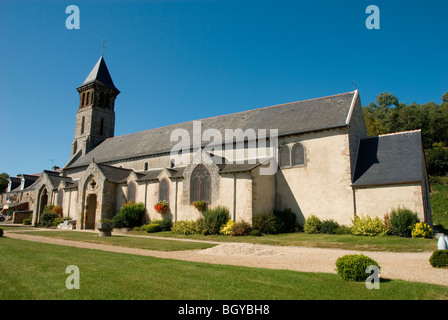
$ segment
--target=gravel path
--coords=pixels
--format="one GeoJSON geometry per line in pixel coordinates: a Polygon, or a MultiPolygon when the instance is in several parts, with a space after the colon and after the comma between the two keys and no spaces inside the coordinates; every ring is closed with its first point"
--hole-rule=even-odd
{"type": "Polygon", "coordinates": [[[12,232],[5,232],[5,236],[12,238],[40,242],[115,252],[189,261],[219,264],[278,269],[284,269],[296,271],[334,273],[336,259],[346,254],[362,253],[376,260],[382,268],[380,276],[386,279],[398,279],[436,284],[448,286],[448,269],[433,268],[428,261],[433,252],[406,253],[384,252],[367,252],[336,249],[326,249],[291,246],[277,246],[241,243],[223,243],[211,248],[199,250],[175,251],[170,252],[121,247],[108,245],[58,239],[27,234],[19,234],[12,232]]]}

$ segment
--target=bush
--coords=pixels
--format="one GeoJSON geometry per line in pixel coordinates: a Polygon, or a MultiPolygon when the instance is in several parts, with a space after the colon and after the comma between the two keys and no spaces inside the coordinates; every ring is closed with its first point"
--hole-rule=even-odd
{"type": "Polygon", "coordinates": [[[232,232],[232,228],[235,224],[235,223],[232,219],[228,220],[226,224],[221,227],[220,232],[221,234],[226,235],[230,235],[232,232]]]}
{"type": "Polygon", "coordinates": [[[352,234],[357,235],[368,236],[385,235],[387,231],[382,221],[377,217],[371,218],[370,216],[366,216],[360,217],[356,216],[354,220],[351,220],[353,224],[351,230],[352,230],[352,234]]]}
{"type": "Polygon", "coordinates": [[[162,231],[170,231],[172,227],[172,221],[169,219],[164,219],[160,220],[153,220],[152,223],[156,223],[161,227],[162,231]]]}
{"type": "Polygon", "coordinates": [[[304,232],[310,234],[316,234],[320,232],[321,222],[321,221],[317,216],[313,215],[312,215],[305,219],[304,230],[304,232]]]}
{"type": "Polygon", "coordinates": [[[261,215],[257,215],[253,216],[253,222],[252,224],[253,228],[258,230],[262,233],[267,234],[276,234],[277,232],[277,224],[275,215],[273,213],[269,213],[267,214],[261,215]]]}
{"type": "Polygon", "coordinates": [[[319,232],[325,234],[335,234],[337,229],[340,227],[338,223],[334,220],[332,219],[328,219],[330,220],[325,220],[321,222],[319,232]]]}
{"type": "Polygon", "coordinates": [[[39,227],[50,227],[54,225],[54,221],[59,217],[57,213],[49,211],[44,211],[41,215],[39,221],[39,227]]]}
{"type": "Polygon", "coordinates": [[[142,229],[146,231],[147,233],[151,233],[158,232],[162,231],[162,229],[160,225],[156,223],[152,223],[142,226],[142,229]]]}
{"type": "MultiPolygon", "coordinates": [[[[46,206],[45,207],[42,213],[39,218],[39,221],[38,226],[41,227],[50,227],[55,225],[55,221],[56,219],[61,218],[62,218],[62,207],[60,206],[56,206],[51,204],[46,206]]],[[[57,223],[59,220],[56,221],[57,223]]]]}
{"type": "Polygon", "coordinates": [[[434,267],[441,268],[448,267],[448,250],[438,250],[434,251],[429,260],[430,264],[434,267]]]}
{"type": "Polygon", "coordinates": [[[337,229],[336,227],[335,234],[352,234],[352,232],[351,227],[344,225],[340,225],[337,229]]]}
{"type": "Polygon", "coordinates": [[[0,227],[0,237],[2,237],[4,233],[4,229],[0,227]]]}
{"type": "Polygon", "coordinates": [[[298,225],[296,221],[296,216],[294,212],[289,208],[288,208],[281,211],[274,211],[274,215],[276,219],[276,233],[289,233],[294,232],[296,227],[298,227],[298,225]]]}
{"type": "Polygon", "coordinates": [[[421,222],[417,222],[413,227],[411,233],[413,238],[421,237],[428,238],[433,238],[433,231],[427,223],[421,222]]]}
{"type": "Polygon", "coordinates": [[[400,208],[393,209],[389,215],[389,219],[391,227],[391,234],[396,235],[402,237],[410,237],[411,235],[412,228],[419,220],[417,214],[409,209],[398,207],[400,208]]]}
{"type": "Polygon", "coordinates": [[[201,229],[200,225],[199,220],[195,220],[197,221],[176,221],[172,226],[171,230],[173,233],[180,234],[190,235],[195,234],[200,234],[202,230],[201,229]]]}
{"type": "Polygon", "coordinates": [[[22,223],[24,224],[22,225],[31,225],[32,223],[32,219],[30,218],[26,219],[23,219],[22,223]]]}
{"type": "Polygon", "coordinates": [[[253,230],[248,234],[251,236],[262,236],[262,232],[261,232],[258,230],[255,229],[253,230]]]}
{"type": "Polygon", "coordinates": [[[119,213],[113,217],[113,223],[115,228],[133,228],[136,226],[141,226],[143,217],[145,213],[145,207],[143,203],[126,202],[122,207],[119,213]]]}
{"type": "Polygon", "coordinates": [[[231,228],[231,232],[230,235],[233,236],[245,236],[249,234],[252,230],[252,227],[248,222],[244,221],[243,221],[235,223],[231,228]]]}
{"type": "Polygon", "coordinates": [[[342,279],[347,280],[360,281],[364,281],[371,275],[365,272],[368,266],[373,265],[377,266],[379,270],[380,268],[379,264],[374,260],[364,255],[351,254],[343,256],[337,259],[336,264],[336,269],[337,273],[342,279]]]}
{"type": "Polygon", "coordinates": [[[201,228],[205,234],[219,234],[221,228],[230,218],[229,209],[223,206],[218,206],[212,209],[207,209],[203,212],[203,216],[201,220],[201,228]]]}

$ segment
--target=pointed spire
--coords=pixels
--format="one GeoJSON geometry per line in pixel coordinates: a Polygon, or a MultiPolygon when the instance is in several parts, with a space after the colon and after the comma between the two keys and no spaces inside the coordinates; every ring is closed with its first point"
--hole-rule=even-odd
{"type": "Polygon", "coordinates": [[[82,85],[83,86],[90,83],[97,82],[98,82],[107,87],[114,90],[119,91],[115,86],[113,82],[107,67],[103,56],[102,55],[82,85]]]}

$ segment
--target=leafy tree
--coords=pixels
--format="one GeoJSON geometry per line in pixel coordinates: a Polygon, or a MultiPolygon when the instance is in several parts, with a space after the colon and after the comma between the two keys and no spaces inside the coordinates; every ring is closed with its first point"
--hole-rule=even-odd
{"type": "Polygon", "coordinates": [[[446,175],[448,172],[448,158],[447,154],[448,138],[448,92],[442,96],[442,105],[431,102],[421,105],[414,102],[408,105],[399,102],[398,97],[391,93],[383,92],[377,96],[376,101],[372,102],[368,105],[363,107],[363,111],[367,132],[369,136],[420,129],[422,130],[422,136],[428,168],[429,175],[446,175]]]}
{"type": "Polygon", "coordinates": [[[6,191],[8,184],[9,175],[8,174],[3,172],[3,173],[0,174],[0,194],[2,194],[6,191]]]}

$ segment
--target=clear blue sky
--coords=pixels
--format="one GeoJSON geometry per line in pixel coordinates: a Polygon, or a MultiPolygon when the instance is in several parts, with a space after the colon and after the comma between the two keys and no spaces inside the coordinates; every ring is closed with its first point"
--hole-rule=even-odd
{"type": "Polygon", "coordinates": [[[362,104],[367,106],[380,92],[392,92],[404,103],[441,102],[441,96],[448,91],[447,61],[448,1],[353,0],[287,1],[244,0],[186,1],[0,1],[0,129],[1,143],[0,170],[14,176],[20,173],[37,173],[54,165],[63,166],[69,158],[79,97],[76,88],[84,81],[101,54],[101,41],[105,40],[104,57],[116,86],[121,92],[116,101],[116,136],[181,122],[273,105],[352,91],[354,80],[360,92],[362,104]],[[374,4],[380,8],[380,30],[368,30],[365,25],[367,6],[374,4]],[[66,29],[66,6],[76,4],[80,11],[80,30],[66,29]]]}

